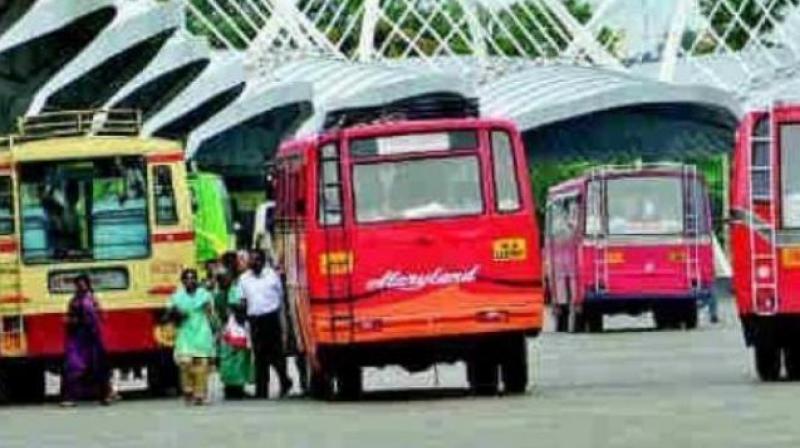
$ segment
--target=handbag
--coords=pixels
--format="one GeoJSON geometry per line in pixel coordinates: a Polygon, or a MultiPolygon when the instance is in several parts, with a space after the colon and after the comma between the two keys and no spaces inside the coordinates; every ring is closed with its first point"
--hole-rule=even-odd
{"type": "Polygon", "coordinates": [[[249,332],[246,326],[239,323],[233,315],[230,315],[223,331],[222,336],[222,340],[231,347],[238,349],[245,349],[250,347],[250,337],[249,332]]]}

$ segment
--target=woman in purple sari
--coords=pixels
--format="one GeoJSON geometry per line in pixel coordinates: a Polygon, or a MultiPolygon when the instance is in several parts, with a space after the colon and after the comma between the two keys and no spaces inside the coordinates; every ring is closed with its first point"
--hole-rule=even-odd
{"type": "Polygon", "coordinates": [[[110,386],[110,371],[102,335],[100,310],[92,289],[89,277],[83,273],[74,279],[76,291],[69,304],[66,325],[65,350],[65,360],[62,379],[63,406],[74,406],[76,401],[98,400],[103,404],[110,404],[112,397],[112,390],[110,386]]]}

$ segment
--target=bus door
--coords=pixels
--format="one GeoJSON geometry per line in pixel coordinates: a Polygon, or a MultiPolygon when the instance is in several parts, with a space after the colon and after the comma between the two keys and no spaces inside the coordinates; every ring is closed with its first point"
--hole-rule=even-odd
{"type": "Polygon", "coordinates": [[[24,324],[22,305],[20,266],[18,255],[19,241],[16,215],[15,210],[15,181],[11,167],[0,162],[0,357],[5,356],[23,355],[25,351],[24,324]]]}
{"type": "Polygon", "coordinates": [[[581,195],[576,191],[568,195],[559,197],[553,200],[548,208],[548,240],[550,241],[548,254],[551,284],[550,286],[553,297],[554,305],[568,305],[578,293],[579,277],[577,259],[582,230],[580,224],[581,195]]]}
{"type": "Polygon", "coordinates": [[[322,145],[318,151],[317,202],[318,210],[316,211],[317,223],[322,230],[321,239],[320,269],[324,282],[323,291],[327,298],[327,310],[332,340],[336,342],[352,342],[354,336],[355,314],[355,300],[353,286],[354,257],[352,235],[352,222],[346,219],[343,163],[341,145],[337,142],[330,142],[322,145]]]}
{"type": "MultiPolygon", "coordinates": [[[[268,182],[275,182],[274,189],[276,195],[274,206],[276,219],[273,226],[266,222],[268,211],[271,207],[269,203],[262,204],[259,227],[263,227],[263,238],[270,238],[274,226],[274,239],[270,248],[276,257],[276,262],[281,271],[285,288],[286,315],[291,327],[289,334],[293,338],[294,346],[300,351],[314,345],[306,343],[311,336],[308,330],[312,328],[309,322],[304,321],[309,317],[308,302],[308,290],[306,264],[306,220],[309,212],[307,208],[307,164],[305,156],[299,154],[286,157],[282,157],[268,167],[269,173],[268,182]]],[[[270,244],[262,244],[261,249],[270,244]]]]}

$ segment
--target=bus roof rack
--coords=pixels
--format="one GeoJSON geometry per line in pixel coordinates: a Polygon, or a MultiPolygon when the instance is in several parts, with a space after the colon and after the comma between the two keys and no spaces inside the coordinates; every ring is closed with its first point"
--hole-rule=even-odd
{"type": "Polygon", "coordinates": [[[594,177],[606,174],[620,174],[644,171],[669,171],[682,170],[691,165],[679,162],[666,162],[636,162],[628,164],[607,164],[592,167],[586,170],[585,174],[589,176],[594,177]]]}
{"type": "Polygon", "coordinates": [[[7,148],[18,142],[23,142],[56,138],[83,136],[139,136],[142,125],[142,118],[141,111],[130,109],[94,109],[90,110],[77,110],[46,112],[36,115],[20,117],[17,122],[17,133],[6,137],[1,140],[2,146],[7,148]]]}
{"type": "Polygon", "coordinates": [[[475,118],[481,116],[478,98],[466,98],[460,95],[449,93],[440,93],[409,98],[378,106],[352,108],[333,111],[327,114],[323,126],[323,130],[337,129],[392,121],[411,120],[423,120],[453,118],[475,118]]]}

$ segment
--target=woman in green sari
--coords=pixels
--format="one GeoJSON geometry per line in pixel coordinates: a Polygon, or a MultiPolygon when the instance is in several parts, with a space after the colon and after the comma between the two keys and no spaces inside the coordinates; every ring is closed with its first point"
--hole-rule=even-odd
{"type": "MultiPolygon", "coordinates": [[[[226,399],[241,399],[245,397],[244,386],[253,382],[253,376],[252,357],[250,348],[238,348],[230,345],[220,338],[219,357],[219,367],[220,379],[224,387],[224,395],[226,399]]],[[[232,315],[240,325],[245,325],[244,304],[236,283],[238,276],[238,270],[235,254],[227,254],[222,258],[226,269],[219,277],[215,297],[215,305],[223,326],[223,330],[232,315]]]]}

